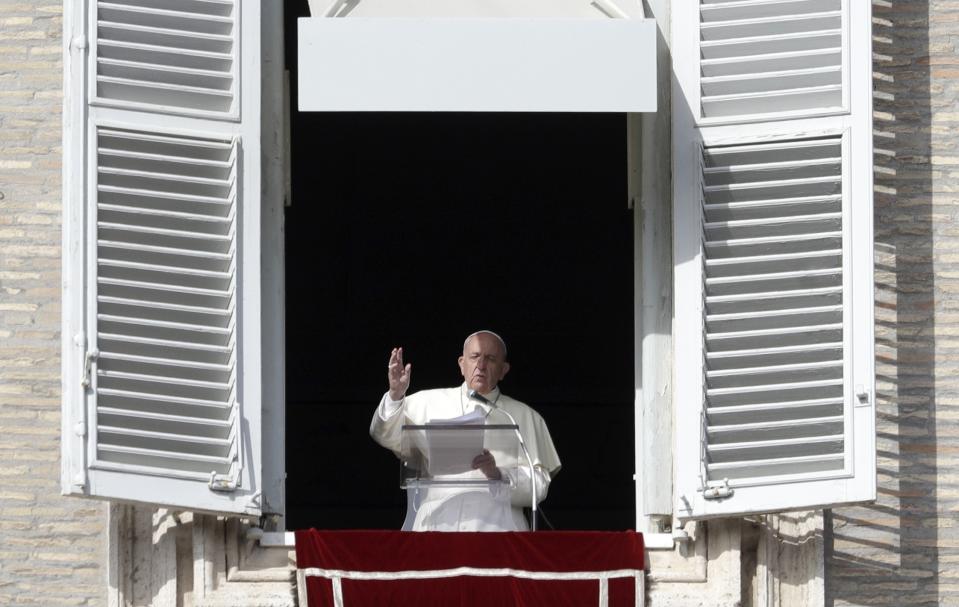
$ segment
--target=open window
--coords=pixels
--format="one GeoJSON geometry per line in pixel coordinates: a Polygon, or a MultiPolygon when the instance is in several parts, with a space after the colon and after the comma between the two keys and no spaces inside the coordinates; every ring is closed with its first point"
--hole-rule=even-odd
{"type": "Polygon", "coordinates": [[[675,311],[676,514],[680,519],[829,506],[875,498],[873,327],[870,9],[868,3],[827,0],[739,3],[703,0],[687,11],[675,11],[673,120],[675,311]]]}

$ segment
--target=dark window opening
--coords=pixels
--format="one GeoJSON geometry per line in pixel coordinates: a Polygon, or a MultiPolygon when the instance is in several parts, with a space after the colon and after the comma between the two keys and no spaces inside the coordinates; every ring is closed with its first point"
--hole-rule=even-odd
{"type": "MultiPolygon", "coordinates": [[[[405,513],[405,496],[398,487],[399,467],[396,458],[368,437],[371,414],[386,388],[386,364],[391,346],[402,345],[413,368],[413,390],[457,385],[462,381],[455,362],[467,333],[486,327],[505,336],[513,368],[502,384],[503,391],[537,409],[545,417],[564,465],[542,507],[556,529],[626,529],[635,526],[634,466],[633,279],[632,214],[626,207],[626,120],[623,114],[335,114],[294,112],[292,120],[293,205],[286,210],[287,528],[399,528],[405,513]]],[[[288,54],[295,106],[295,22],[287,19],[288,54]]],[[[287,5],[288,17],[306,13],[304,7],[287,5]]]]}

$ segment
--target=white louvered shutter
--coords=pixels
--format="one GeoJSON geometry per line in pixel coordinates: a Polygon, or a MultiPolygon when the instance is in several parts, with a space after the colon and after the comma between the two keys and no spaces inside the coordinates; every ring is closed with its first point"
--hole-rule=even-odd
{"type": "Polygon", "coordinates": [[[220,512],[262,514],[262,480],[259,296],[260,146],[259,29],[241,26],[240,16],[257,25],[259,3],[247,0],[116,0],[69,4],[66,13],[64,176],[64,390],[63,491],[70,494],[220,512]]]}
{"type": "Polygon", "coordinates": [[[688,0],[674,5],[674,242],[676,302],[675,376],[677,517],[683,519],[830,506],[875,498],[872,235],[871,54],[869,5],[842,0],[688,0]]]}

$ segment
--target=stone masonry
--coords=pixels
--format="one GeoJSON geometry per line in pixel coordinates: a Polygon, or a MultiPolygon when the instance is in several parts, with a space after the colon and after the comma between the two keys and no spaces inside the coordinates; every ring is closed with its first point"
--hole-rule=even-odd
{"type": "Polygon", "coordinates": [[[959,336],[959,53],[959,2],[952,0],[876,0],[873,4],[874,83],[875,211],[878,501],[870,506],[839,509],[827,516],[826,605],[959,605],[959,336]]]}
{"type": "Polygon", "coordinates": [[[103,605],[106,601],[105,505],[98,502],[61,497],[59,482],[60,384],[60,270],[62,50],[62,3],[56,0],[15,1],[0,0],[0,605],[103,605]]]}

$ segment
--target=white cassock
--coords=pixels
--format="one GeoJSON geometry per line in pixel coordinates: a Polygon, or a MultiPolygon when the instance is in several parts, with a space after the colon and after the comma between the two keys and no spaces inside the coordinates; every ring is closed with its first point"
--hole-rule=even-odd
{"type": "MultiPolygon", "coordinates": [[[[426,390],[407,396],[401,401],[391,400],[387,391],[374,413],[370,428],[372,439],[401,457],[403,425],[422,425],[434,420],[458,418],[480,408],[489,424],[513,424],[509,417],[496,409],[506,410],[516,422],[523,437],[533,463],[537,500],[542,501],[546,496],[551,477],[559,471],[561,464],[545,422],[539,414],[527,405],[500,393],[498,387],[484,397],[496,406],[468,397],[466,383],[457,388],[426,390]]],[[[521,455],[522,464],[514,470],[505,472],[511,489],[503,491],[487,488],[447,488],[409,489],[409,509],[403,529],[418,531],[518,531],[529,530],[521,509],[531,506],[532,498],[529,467],[521,455]]],[[[482,479],[482,475],[478,470],[471,473],[482,479]]]]}

